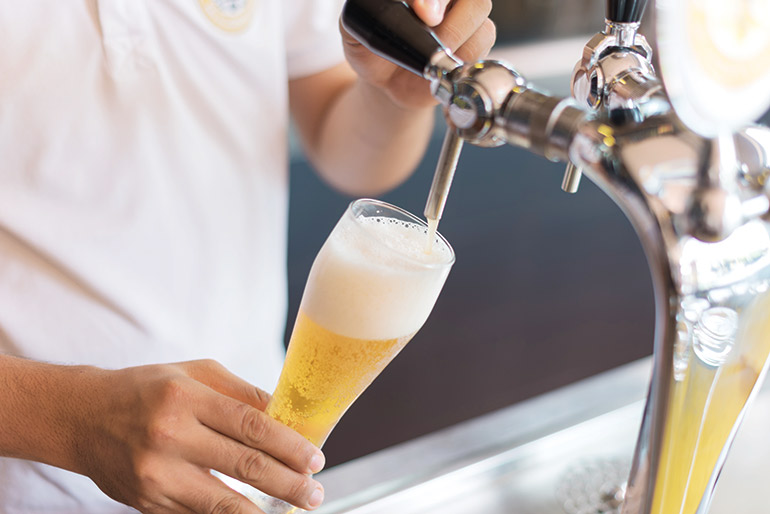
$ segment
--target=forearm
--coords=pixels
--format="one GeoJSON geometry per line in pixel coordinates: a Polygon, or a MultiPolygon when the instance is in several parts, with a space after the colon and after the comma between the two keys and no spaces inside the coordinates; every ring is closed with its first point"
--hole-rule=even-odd
{"type": "Polygon", "coordinates": [[[306,150],[321,176],[334,187],[346,193],[357,195],[374,195],[395,187],[407,178],[420,162],[429,141],[434,119],[433,107],[408,108],[397,105],[383,91],[357,79],[336,95],[322,118],[316,139],[306,142],[306,150]]]}
{"type": "Polygon", "coordinates": [[[330,111],[318,147],[319,170],[323,177],[336,187],[353,194],[369,194],[382,192],[398,185],[409,176],[419,163],[425,151],[433,126],[434,108],[411,109],[398,106],[380,90],[359,80],[338,97],[330,111]]]}
{"type": "Polygon", "coordinates": [[[89,387],[87,383],[92,375],[101,371],[96,368],[81,366],[60,366],[0,355],[0,438],[0,455],[37,461],[79,472],[78,465],[77,417],[72,414],[78,410],[87,409],[88,399],[85,394],[89,387]]]}

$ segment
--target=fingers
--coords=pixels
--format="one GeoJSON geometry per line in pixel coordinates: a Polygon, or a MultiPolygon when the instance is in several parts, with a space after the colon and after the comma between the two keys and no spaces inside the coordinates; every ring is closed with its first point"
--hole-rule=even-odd
{"type": "Polygon", "coordinates": [[[410,3],[413,9],[420,19],[421,19],[429,26],[434,27],[440,24],[443,18],[446,8],[450,1],[451,0],[412,0],[410,3]]]}
{"type": "Polygon", "coordinates": [[[486,58],[490,51],[496,40],[496,26],[491,20],[487,19],[475,33],[458,48],[453,53],[461,60],[467,62],[471,62],[486,58]]]}
{"type": "Polygon", "coordinates": [[[457,0],[449,9],[440,25],[434,30],[442,42],[454,51],[458,51],[467,42],[480,30],[487,31],[489,26],[488,21],[492,6],[491,0],[457,0]]]}
{"type": "Polygon", "coordinates": [[[496,29],[494,24],[489,18],[492,7],[491,0],[413,0],[412,5],[415,12],[425,23],[434,28],[437,35],[442,42],[454,51],[460,60],[473,61],[486,57],[496,39],[496,29]]]}
{"type": "Polygon", "coordinates": [[[232,399],[201,387],[195,407],[195,415],[202,424],[248,447],[260,450],[281,461],[299,473],[311,474],[319,472],[325,464],[323,453],[298,433],[266,415],[265,413],[246,404],[232,399]]]}
{"type": "MultiPolygon", "coordinates": [[[[319,472],[324,467],[325,459],[322,452],[298,433],[263,413],[269,397],[257,389],[228,372],[225,368],[213,361],[197,361],[181,364],[192,379],[190,395],[195,398],[193,413],[200,424],[187,434],[187,441],[197,441],[195,445],[186,447],[182,456],[187,461],[205,469],[214,469],[251,485],[270,495],[305,509],[315,509],[323,501],[323,487],[307,475],[319,472]]],[[[231,496],[223,498],[224,504],[216,508],[234,508],[240,500],[231,496]]]]}
{"type": "Polygon", "coordinates": [[[264,410],[270,398],[269,394],[228,371],[223,365],[213,360],[199,360],[184,362],[178,364],[190,377],[225,395],[250,405],[260,410],[264,410]]]}
{"type": "Polygon", "coordinates": [[[259,508],[243,496],[236,492],[205,470],[191,467],[190,472],[187,476],[189,480],[183,485],[179,484],[179,490],[173,492],[172,496],[178,498],[176,502],[178,509],[173,512],[183,512],[187,511],[198,514],[216,513],[265,514],[259,508]]]}
{"type": "Polygon", "coordinates": [[[313,509],[318,507],[323,499],[324,491],[320,483],[305,475],[292,470],[264,452],[246,446],[228,438],[224,438],[202,425],[196,437],[202,443],[199,451],[186,458],[193,463],[200,463],[201,468],[210,468],[253,486],[274,497],[282,499],[303,509],[313,509]]]}
{"type": "MultiPolygon", "coordinates": [[[[193,413],[200,423],[187,439],[197,441],[196,445],[187,448],[184,459],[205,469],[214,469],[251,485],[270,495],[305,509],[317,508],[323,500],[323,487],[307,475],[319,472],[325,464],[323,453],[298,433],[263,413],[269,396],[245,382],[228,372],[224,367],[213,361],[197,361],[185,364],[190,377],[195,379],[191,393],[195,398],[193,413]]],[[[224,506],[237,505],[239,500],[226,496],[224,506]]]]}

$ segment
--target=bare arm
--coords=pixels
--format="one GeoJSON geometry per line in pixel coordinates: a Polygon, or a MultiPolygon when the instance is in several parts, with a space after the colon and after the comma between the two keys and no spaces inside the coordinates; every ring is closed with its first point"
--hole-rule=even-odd
{"type": "MultiPolygon", "coordinates": [[[[430,95],[428,82],[372,54],[343,30],[343,38],[348,62],[316,75],[293,80],[290,85],[290,99],[292,115],[299,130],[307,153],[323,178],[333,186],[349,194],[376,194],[395,186],[408,177],[421,158],[429,140],[436,102],[430,95]]],[[[443,16],[448,0],[440,0],[438,13],[430,8],[430,1],[416,0],[411,3],[420,17],[435,29],[438,36],[463,60],[472,61],[486,56],[495,39],[495,27],[488,18],[491,8],[491,0],[455,0],[443,16]]]]}
{"type": "Polygon", "coordinates": [[[433,108],[410,109],[397,106],[377,88],[358,79],[346,63],[313,76],[292,81],[290,88],[294,118],[302,133],[306,151],[322,177],[336,189],[353,195],[376,194],[385,191],[401,183],[419,163],[429,139],[433,121],[433,108]],[[325,96],[324,101],[318,101],[318,96],[325,96]]]}
{"type": "Polygon", "coordinates": [[[197,361],[174,364],[143,366],[112,371],[86,366],[59,366],[0,355],[0,455],[45,462],[90,477],[106,494],[145,513],[186,512],[227,512],[260,513],[259,509],[208,473],[212,468],[306,509],[316,508],[322,500],[322,487],[306,474],[319,472],[324,462],[322,453],[297,433],[263,414],[269,395],[234,376],[214,361],[197,361]]]}
{"type": "Polygon", "coordinates": [[[82,399],[83,376],[88,374],[91,369],[83,366],[56,366],[0,355],[0,427],[0,455],[10,457],[34,460],[77,472],[77,442],[73,436],[77,431],[77,421],[68,414],[76,409],[75,403],[82,399]]]}

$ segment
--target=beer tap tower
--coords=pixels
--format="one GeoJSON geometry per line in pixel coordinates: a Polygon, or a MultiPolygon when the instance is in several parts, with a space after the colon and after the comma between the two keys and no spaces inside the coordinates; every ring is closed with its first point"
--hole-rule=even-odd
{"type": "MultiPolygon", "coordinates": [[[[659,506],[657,478],[662,472],[667,435],[676,422],[675,388],[695,372],[696,364],[717,372],[738,361],[746,363],[750,352],[755,361],[746,395],[732,403],[736,414],[719,444],[723,446],[707,469],[708,482],[695,512],[707,513],[713,489],[742,415],[766,374],[770,336],[755,327],[770,317],[770,155],[770,129],[749,124],[770,106],[770,1],[700,2],[693,0],[658,0],[652,4],[653,46],[638,32],[646,1],[608,0],[606,27],[589,41],[572,75],[572,98],[559,98],[536,91],[514,68],[495,60],[461,63],[403,2],[391,0],[347,0],[341,19],[345,28],[371,50],[427,79],[442,106],[448,127],[425,211],[426,218],[440,220],[463,142],[483,146],[514,145],[568,164],[561,188],[575,193],[583,173],[609,195],[629,218],[641,240],[653,278],[656,313],[653,374],[623,506],[623,514],[650,514],[659,506]],[[753,342],[744,342],[755,331],[753,342]]],[[[713,381],[711,392],[723,382],[713,381]]],[[[705,420],[709,403],[702,405],[705,420]]]]}

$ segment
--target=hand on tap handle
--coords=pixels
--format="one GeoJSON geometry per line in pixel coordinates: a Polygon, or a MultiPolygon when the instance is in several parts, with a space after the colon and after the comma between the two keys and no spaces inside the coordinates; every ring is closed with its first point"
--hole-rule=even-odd
{"type": "Polygon", "coordinates": [[[422,76],[433,55],[447,47],[459,60],[472,62],[484,58],[488,53],[496,38],[495,26],[489,18],[492,6],[491,0],[410,0],[406,2],[391,0],[347,0],[341,19],[346,56],[354,69],[363,80],[385,91],[396,104],[405,108],[422,108],[436,105],[428,84],[422,76]]]}

